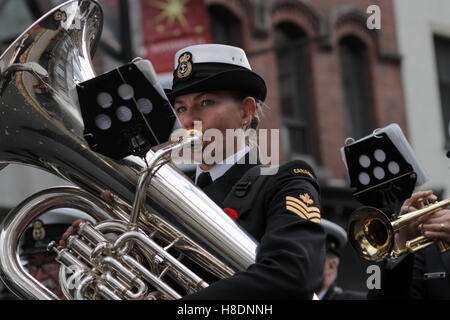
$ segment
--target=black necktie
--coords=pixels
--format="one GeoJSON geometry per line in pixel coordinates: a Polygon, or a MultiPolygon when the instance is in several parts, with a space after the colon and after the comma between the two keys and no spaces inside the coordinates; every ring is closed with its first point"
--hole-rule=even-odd
{"type": "Polygon", "coordinates": [[[212,182],[212,180],[211,176],[209,172],[203,172],[198,176],[197,181],[197,183],[196,183],[198,187],[202,188],[206,186],[212,182]]]}

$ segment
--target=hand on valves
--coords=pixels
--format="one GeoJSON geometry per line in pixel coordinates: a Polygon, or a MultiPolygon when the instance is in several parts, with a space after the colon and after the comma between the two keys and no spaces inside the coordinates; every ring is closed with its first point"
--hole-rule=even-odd
{"type": "MultiPolygon", "coordinates": [[[[407,240],[423,235],[426,238],[434,241],[439,240],[450,242],[450,210],[445,208],[425,215],[420,217],[399,231],[396,235],[396,243],[399,249],[403,249],[407,240]]],[[[401,208],[401,214],[404,214],[418,210],[422,208],[424,204],[436,202],[438,197],[431,191],[420,191],[412,194],[411,197],[405,200],[401,208]]]]}

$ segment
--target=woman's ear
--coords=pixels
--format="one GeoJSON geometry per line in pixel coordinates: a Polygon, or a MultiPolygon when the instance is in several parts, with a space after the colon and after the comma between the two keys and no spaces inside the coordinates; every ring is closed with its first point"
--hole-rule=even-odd
{"type": "Polygon", "coordinates": [[[245,125],[249,124],[255,116],[256,110],[256,99],[250,96],[247,96],[242,100],[243,112],[242,120],[245,125]]]}

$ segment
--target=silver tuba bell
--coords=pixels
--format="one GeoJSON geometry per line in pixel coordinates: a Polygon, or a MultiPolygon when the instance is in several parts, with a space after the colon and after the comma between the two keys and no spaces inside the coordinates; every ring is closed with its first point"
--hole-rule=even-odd
{"type": "Polygon", "coordinates": [[[95,2],[88,0],[71,0],[53,9],[26,30],[0,57],[0,160],[2,164],[17,163],[36,167],[56,175],[70,182],[71,186],[56,187],[41,191],[26,199],[9,213],[2,223],[0,233],[0,275],[6,286],[22,299],[58,299],[55,295],[30,275],[21,264],[19,241],[25,230],[36,217],[50,210],[60,208],[74,208],[89,214],[96,222],[85,222],[80,225],[78,234],[69,238],[67,248],[60,249],[50,244],[49,250],[55,251],[60,265],[60,284],[67,299],[175,299],[208,286],[207,282],[187,266],[194,263],[218,278],[226,278],[254,263],[257,243],[170,162],[169,151],[202,139],[195,132],[178,141],[150,150],[145,160],[133,157],[115,161],[91,150],[83,136],[83,122],[74,92],[75,84],[96,77],[90,62],[101,35],[103,19],[101,7],[95,2]],[[112,205],[102,200],[101,194],[109,189],[121,205],[112,205]]]}

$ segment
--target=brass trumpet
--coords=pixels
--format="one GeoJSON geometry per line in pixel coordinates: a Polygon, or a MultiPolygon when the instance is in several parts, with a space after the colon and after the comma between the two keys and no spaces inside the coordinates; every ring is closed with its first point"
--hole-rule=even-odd
{"type": "Polygon", "coordinates": [[[449,243],[441,240],[433,241],[422,236],[417,237],[406,242],[405,248],[401,249],[396,248],[395,243],[395,233],[420,217],[440,210],[450,205],[450,199],[447,199],[427,205],[416,211],[401,215],[391,220],[380,210],[376,208],[368,206],[360,207],[352,213],[348,221],[347,230],[348,239],[350,244],[360,257],[369,261],[379,262],[391,257],[395,258],[407,253],[412,253],[422,249],[434,243],[437,245],[441,253],[447,251],[450,247],[449,243]]]}

